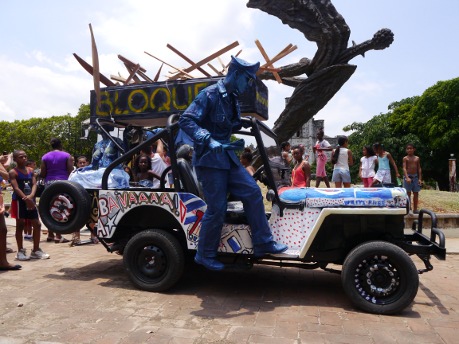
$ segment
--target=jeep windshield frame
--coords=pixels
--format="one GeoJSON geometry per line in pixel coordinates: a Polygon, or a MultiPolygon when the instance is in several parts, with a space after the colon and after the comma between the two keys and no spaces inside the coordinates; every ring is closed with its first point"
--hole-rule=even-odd
{"type": "MultiPolygon", "coordinates": [[[[271,148],[279,149],[278,140],[277,135],[264,123],[253,117],[241,117],[244,128],[234,133],[235,135],[250,136],[256,139],[257,149],[255,153],[256,157],[253,164],[255,169],[259,168],[263,169],[264,176],[263,181],[269,189],[273,190],[275,194],[275,198],[279,200],[277,189],[278,186],[272,168],[278,168],[278,162],[273,162],[272,157],[269,156],[265,146],[265,141],[272,141],[271,148]]],[[[178,122],[179,114],[173,114],[168,119],[166,127],[160,130],[150,138],[127,151],[121,156],[114,160],[105,170],[102,179],[102,189],[108,189],[108,177],[111,171],[119,165],[129,160],[142,149],[160,139],[167,143],[169,149],[171,161],[171,167],[164,172],[169,172],[171,168],[174,178],[174,190],[178,192],[180,189],[179,174],[175,173],[177,165],[175,139],[179,129],[178,122]]],[[[101,120],[97,123],[101,125],[105,124],[118,125],[123,127],[127,124],[111,120],[101,120]]],[[[160,188],[165,188],[162,184],[160,188]]]]}
{"type": "Polygon", "coordinates": [[[241,130],[234,134],[250,135],[254,137],[257,144],[257,148],[254,154],[255,156],[252,166],[257,170],[263,170],[263,178],[259,178],[269,189],[274,191],[276,201],[280,201],[277,190],[279,185],[277,175],[278,174],[273,172],[286,167],[282,165],[282,160],[276,162],[277,157],[281,159],[280,154],[278,155],[270,156],[265,146],[269,144],[270,151],[280,152],[280,148],[277,135],[265,124],[257,119],[252,117],[246,117],[241,119],[244,127],[248,127],[249,132],[241,130]]]}

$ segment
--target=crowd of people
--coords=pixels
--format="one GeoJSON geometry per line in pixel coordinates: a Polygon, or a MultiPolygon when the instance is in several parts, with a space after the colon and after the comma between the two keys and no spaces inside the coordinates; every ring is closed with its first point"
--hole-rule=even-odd
{"type": "MultiPolygon", "coordinates": [[[[418,214],[418,206],[419,194],[422,184],[422,171],[419,157],[415,155],[415,147],[411,143],[406,145],[406,155],[403,159],[403,180],[402,180],[396,163],[390,153],[384,149],[383,144],[377,142],[372,145],[365,145],[362,150],[362,156],[360,160],[358,175],[364,187],[389,186],[402,186],[406,189],[409,198],[413,197],[412,202],[412,211],[418,214]],[[397,181],[393,183],[391,175],[393,169],[397,181]]],[[[317,140],[313,148],[316,160],[315,187],[319,187],[323,180],[326,187],[330,189],[330,181],[327,175],[326,167],[328,163],[332,164],[333,170],[331,180],[336,188],[348,188],[352,186],[350,168],[354,163],[354,156],[348,147],[349,143],[348,139],[345,135],[338,136],[338,143],[335,148],[326,140],[323,128],[320,128],[316,135],[317,140]]],[[[312,175],[311,166],[304,145],[299,145],[292,147],[288,141],[281,143],[281,150],[282,160],[291,173],[291,186],[298,187],[310,187],[312,175]]]]}
{"type": "MultiPolygon", "coordinates": [[[[12,264],[8,262],[6,254],[16,252],[15,261],[25,261],[33,259],[49,259],[50,255],[44,252],[40,246],[42,234],[47,234],[46,242],[53,242],[57,244],[68,243],[72,246],[88,243],[96,244],[99,242],[96,235],[92,231],[94,223],[87,223],[91,233],[90,240],[82,242],[80,238],[80,229],[75,230],[70,240],[61,235],[50,230],[42,231],[36,201],[38,194],[38,185],[43,184],[44,188],[57,180],[70,180],[78,174],[80,178],[87,171],[96,171],[106,167],[119,156],[118,148],[110,143],[108,138],[103,139],[95,144],[91,161],[84,154],[75,158],[63,149],[61,140],[53,137],[50,142],[51,150],[42,156],[40,166],[38,170],[35,161],[29,160],[24,150],[15,150],[11,153],[4,152],[0,157],[0,181],[2,186],[0,190],[0,270],[19,270],[23,267],[18,264],[12,264]],[[9,242],[7,245],[7,231],[5,216],[10,216],[15,219],[16,226],[15,235],[17,249],[16,251],[9,242]],[[12,193],[11,203],[7,213],[2,192],[8,184],[12,193]],[[26,241],[32,241],[29,255],[26,241]]],[[[141,152],[132,167],[124,166],[125,170],[120,166],[122,177],[126,179],[127,183],[135,183],[139,185],[158,186],[161,175],[170,162],[166,155],[162,143],[159,141],[154,144],[153,150],[149,148],[141,152]],[[131,173],[125,173],[127,168],[131,173]]]]}

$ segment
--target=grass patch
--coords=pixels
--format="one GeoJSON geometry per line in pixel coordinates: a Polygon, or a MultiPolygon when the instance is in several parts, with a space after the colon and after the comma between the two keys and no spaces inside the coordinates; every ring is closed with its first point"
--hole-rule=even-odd
{"type": "Polygon", "coordinates": [[[459,193],[455,193],[443,191],[429,190],[422,190],[419,194],[419,209],[423,209],[422,208],[431,210],[437,213],[452,213],[459,214],[459,193]]]}

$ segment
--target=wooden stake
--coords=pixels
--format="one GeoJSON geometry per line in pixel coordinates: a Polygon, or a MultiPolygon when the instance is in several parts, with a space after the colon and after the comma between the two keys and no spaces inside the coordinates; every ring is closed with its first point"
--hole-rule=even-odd
{"type": "Polygon", "coordinates": [[[181,69],[177,67],[175,67],[160,59],[145,51],[143,52],[150,56],[174,69],[184,74],[190,78],[193,78],[193,76],[189,74],[184,70],[181,69]]]}
{"type": "Polygon", "coordinates": [[[153,80],[146,75],[146,74],[139,70],[138,73],[138,75],[142,77],[143,78],[148,82],[153,82],[153,80]]]}
{"type": "Polygon", "coordinates": [[[126,84],[126,80],[128,80],[120,76],[115,75],[111,74],[113,75],[110,75],[110,78],[117,81],[122,82],[124,84],[126,84]]]}
{"type": "Polygon", "coordinates": [[[223,76],[223,73],[222,73],[215,68],[212,64],[208,63],[207,64],[217,75],[222,76],[223,76]]]}
{"type": "Polygon", "coordinates": [[[212,76],[203,69],[186,56],[175,48],[169,44],[167,44],[167,47],[173,51],[187,62],[191,64],[191,67],[193,67],[198,70],[206,76],[209,77],[211,77],[212,76]]]}
{"type": "MultiPolygon", "coordinates": [[[[75,53],[73,53],[73,54],[76,59],[80,64],[87,72],[93,76],[94,72],[94,68],[88,63],[80,57],[75,53]]],[[[114,84],[110,79],[103,75],[104,74],[99,73],[100,82],[102,82],[105,86],[109,87],[110,86],[115,86],[115,82],[114,84]]]]}
{"type": "Polygon", "coordinates": [[[292,52],[297,49],[297,48],[296,44],[295,46],[292,46],[288,49],[287,50],[285,49],[274,57],[271,61],[270,59],[270,63],[266,63],[261,66],[262,67],[268,67],[274,63],[281,59],[292,52]]]}
{"type": "MultiPolygon", "coordinates": [[[[270,61],[269,57],[261,44],[259,40],[255,40],[255,43],[262,55],[267,63],[270,63],[266,66],[268,67],[274,64],[270,61]]],[[[278,83],[282,83],[282,80],[277,72],[272,72],[275,78],[278,83]]]]}
{"type": "MultiPolygon", "coordinates": [[[[132,77],[135,82],[135,83],[139,83],[141,82],[140,78],[135,74],[140,70],[136,70],[138,71],[132,75],[132,77]]],[[[134,68],[127,63],[124,63],[125,66],[129,73],[131,74],[134,69],[134,68]]]]}
{"type": "Polygon", "coordinates": [[[94,89],[96,95],[97,107],[100,108],[101,104],[100,82],[100,73],[98,55],[97,49],[93,32],[92,27],[90,22],[89,26],[91,37],[92,59],[94,71],[93,75],[94,89]]]}
{"type": "Polygon", "coordinates": [[[126,79],[125,84],[129,84],[129,83],[137,72],[139,70],[140,66],[138,63],[132,71],[128,78],[126,79]]]}
{"type": "MultiPolygon", "coordinates": [[[[125,57],[121,55],[118,55],[118,58],[125,64],[127,64],[131,66],[131,68],[135,68],[138,64],[135,63],[131,61],[125,57]]],[[[146,71],[146,69],[140,66],[139,65],[139,70],[143,72],[144,74],[146,71]]]]}
{"type": "MultiPolygon", "coordinates": [[[[231,44],[220,50],[212,54],[200,61],[196,63],[197,66],[201,66],[211,61],[217,57],[225,53],[230,50],[239,45],[238,41],[236,41],[231,44]]],[[[185,69],[183,70],[188,73],[196,68],[192,66],[185,69]]],[[[180,77],[180,75],[176,75],[176,76],[170,78],[170,80],[174,80],[180,77]]]]}
{"type": "Polygon", "coordinates": [[[220,57],[217,57],[218,60],[222,67],[222,73],[225,74],[226,74],[227,70],[226,71],[226,67],[225,65],[220,57]]]}
{"type": "Polygon", "coordinates": [[[154,82],[156,82],[159,78],[161,70],[164,64],[162,63],[154,79],[154,82]]]}

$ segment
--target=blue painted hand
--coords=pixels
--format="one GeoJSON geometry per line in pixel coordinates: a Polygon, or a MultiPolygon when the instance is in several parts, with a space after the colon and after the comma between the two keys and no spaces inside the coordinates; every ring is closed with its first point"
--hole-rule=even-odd
{"type": "Polygon", "coordinates": [[[211,139],[208,146],[209,146],[209,148],[212,152],[219,153],[223,151],[223,148],[221,143],[213,139],[211,139]]]}

